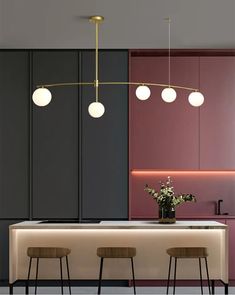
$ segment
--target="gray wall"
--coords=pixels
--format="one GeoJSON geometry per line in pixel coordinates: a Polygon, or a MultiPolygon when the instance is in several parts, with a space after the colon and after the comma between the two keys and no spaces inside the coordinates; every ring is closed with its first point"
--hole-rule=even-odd
{"type": "MultiPolygon", "coordinates": [[[[128,88],[124,86],[105,86],[100,89],[100,97],[105,106],[106,110],[104,117],[97,119],[91,118],[87,112],[87,107],[94,99],[95,94],[93,87],[70,87],[52,88],[53,99],[48,107],[42,108],[33,105],[31,98],[32,92],[36,85],[43,83],[49,83],[94,80],[94,51],[64,50],[1,50],[0,55],[0,227],[1,250],[0,255],[0,280],[8,279],[8,225],[22,220],[39,219],[108,219],[126,219],[128,215],[128,104],[128,88]]],[[[112,50],[100,52],[100,80],[113,81],[128,81],[128,52],[124,50],[117,51],[112,50]]]]}

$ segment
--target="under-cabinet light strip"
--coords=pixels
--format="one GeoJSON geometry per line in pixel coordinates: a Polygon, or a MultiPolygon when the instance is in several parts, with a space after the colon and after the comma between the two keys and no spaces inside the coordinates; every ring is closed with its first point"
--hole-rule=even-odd
{"type": "Polygon", "coordinates": [[[168,174],[166,175],[175,174],[186,174],[190,175],[194,174],[201,175],[205,174],[218,175],[235,175],[235,170],[132,170],[131,173],[133,175],[147,175],[154,174],[159,175],[168,174]]]}

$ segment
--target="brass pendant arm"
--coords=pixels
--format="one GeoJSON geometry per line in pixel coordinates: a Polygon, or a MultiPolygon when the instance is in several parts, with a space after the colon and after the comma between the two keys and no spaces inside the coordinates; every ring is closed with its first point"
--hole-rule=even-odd
{"type": "Polygon", "coordinates": [[[174,85],[162,84],[158,83],[154,83],[136,82],[111,82],[113,81],[107,82],[103,82],[95,81],[93,82],[82,82],[64,83],[47,84],[41,85],[37,85],[37,88],[45,87],[46,88],[56,87],[65,86],[88,86],[92,85],[93,86],[97,89],[99,85],[133,85],[138,86],[143,85],[147,86],[166,87],[170,87],[178,89],[182,89],[192,91],[198,91],[198,89],[189,87],[174,85]]]}

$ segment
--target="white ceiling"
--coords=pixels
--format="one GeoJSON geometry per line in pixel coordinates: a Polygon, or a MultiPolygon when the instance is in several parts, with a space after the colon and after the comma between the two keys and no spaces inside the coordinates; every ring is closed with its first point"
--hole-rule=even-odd
{"type": "Polygon", "coordinates": [[[105,21],[100,28],[100,48],[167,48],[168,32],[167,24],[164,18],[170,16],[172,20],[171,43],[171,48],[235,48],[235,0],[95,0],[0,0],[0,48],[94,48],[94,25],[90,24],[87,19],[91,15],[99,14],[105,16],[105,21]]]}

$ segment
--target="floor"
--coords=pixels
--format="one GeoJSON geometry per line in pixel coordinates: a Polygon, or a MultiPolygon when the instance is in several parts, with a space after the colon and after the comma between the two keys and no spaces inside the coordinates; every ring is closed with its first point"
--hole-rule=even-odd
{"type": "MultiPolygon", "coordinates": [[[[130,287],[102,287],[102,294],[110,294],[114,295],[114,294],[118,295],[123,294],[133,294],[133,289],[130,287]]],[[[166,287],[137,287],[137,295],[146,294],[166,294],[166,287]]],[[[78,295],[87,294],[93,295],[97,293],[97,287],[72,287],[72,295],[80,294],[78,295]]],[[[196,294],[200,294],[200,287],[177,287],[176,291],[176,295],[186,294],[190,295],[191,294],[195,295],[196,294]]],[[[61,289],[57,287],[39,287],[37,294],[60,294],[61,289]]],[[[14,294],[24,294],[25,288],[21,287],[14,287],[14,294]]],[[[8,287],[0,287],[0,294],[8,294],[8,287]]],[[[216,287],[216,294],[223,294],[224,288],[220,287],[216,287]]],[[[229,295],[235,295],[235,287],[229,287],[229,295]]],[[[208,290],[205,286],[204,290],[204,294],[208,294],[208,290]]],[[[34,289],[30,287],[30,294],[34,294],[34,289]]],[[[63,291],[68,294],[67,288],[63,291]]],[[[171,289],[169,294],[172,294],[171,289]]]]}

